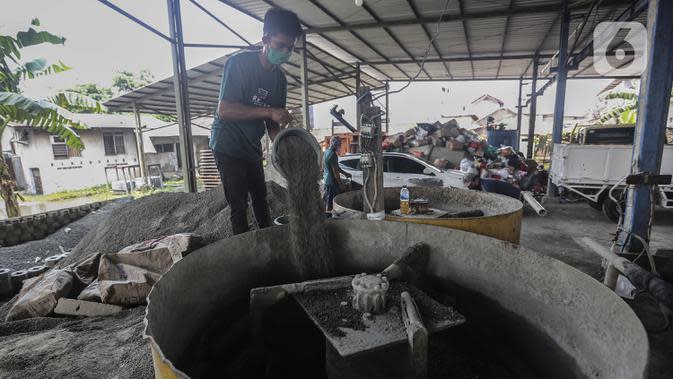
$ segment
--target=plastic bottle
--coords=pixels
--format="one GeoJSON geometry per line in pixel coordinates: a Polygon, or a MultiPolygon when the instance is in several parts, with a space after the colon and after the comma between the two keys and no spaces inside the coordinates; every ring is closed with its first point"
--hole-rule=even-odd
{"type": "Polygon", "coordinates": [[[410,195],[408,189],[405,184],[405,186],[403,186],[400,192],[400,210],[401,214],[409,214],[410,195]]]}

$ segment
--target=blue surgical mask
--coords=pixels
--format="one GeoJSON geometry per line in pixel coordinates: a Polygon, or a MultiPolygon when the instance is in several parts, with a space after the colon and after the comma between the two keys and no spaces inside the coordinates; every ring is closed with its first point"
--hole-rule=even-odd
{"type": "Polygon", "coordinates": [[[282,64],[286,62],[290,59],[291,53],[290,51],[283,51],[280,49],[275,49],[268,46],[266,55],[269,62],[273,65],[278,65],[282,64]]]}

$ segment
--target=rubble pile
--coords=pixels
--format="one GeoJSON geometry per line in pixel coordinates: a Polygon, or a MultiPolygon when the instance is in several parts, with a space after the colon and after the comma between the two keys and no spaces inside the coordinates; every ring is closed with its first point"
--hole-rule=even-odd
{"type": "Polygon", "coordinates": [[[453,169],[468,173],[465,177],[465,183],[469,189],[489,189],[483,187],[484,179],[488,182],[494,180],[510,184],[515,188],[512,192],[512,197],[518,197],[518,190],[532,191],[534,193],[542,193],[546,191],[547,174],[535,160],[526,160],[523,154],[514,150],[511,146],[504,146],[498,147],[490,145],[474,132],[460,127],[454,118],[444,123],[438,121],[434,123],[419,123],[405,132],[391,135],[385,138],[383,142],[383,150],[387,151],[408,153],[418,158],[429,162],[441,169],[453,169]]]}

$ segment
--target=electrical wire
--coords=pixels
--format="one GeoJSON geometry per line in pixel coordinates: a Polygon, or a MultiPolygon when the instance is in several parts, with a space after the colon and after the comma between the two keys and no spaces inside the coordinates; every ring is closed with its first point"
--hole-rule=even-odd
{"type": "MultiPolygon", "coordinates": [[[[413,81],[419,77],[424,68],[425,62],[428,57],[434,42],[439,35],[442,21],[448,9],[449,4],[452,0],[446,0],[441,14],[437,22],[436,26],[436,30],[434,35],[429,41],[424,54],[421,60],[421,63],[419,69],[415,75],[407,81],[405,85],[399,89],[388,93],[393,94],[398,93],[402,91],[408,87],[411,83],[413,81]]],[[[372,100],[376,100],[386,94],[382,94],[372,100]]]]}
{"type": "MultiPolygon", "coordinates": [[[[624,182],[629,175],[627,174],[611,187],[611,188],[608,192],[609,199],[615,203],[619,214],[619,219],[617,227],[617,232],[614,240],[612,246],[613,249],[617,241],[616,240],[620,232],[625,232],[627,236],[624,243],[621,247],[621,252],[624,252],[630,238],[635,238],[642,244],[643,248],[641,251],[632,262],[635,262],[641,258],[644,253],[647,255],[648,260],[652,272],[657,274],[656,266],[648,244],[645,239],[631,231],[627,230],[623,227],[623,210],[621,206],[621,202],[616,199],[613,195],[613,191],[623,182],[624,182]]],[[[656,184],[650,188],[650,214],[647,232],[648,241],[651,233],[652,222],[654,215],[654,196],[653,194],[656,188],[656,184]]]]}

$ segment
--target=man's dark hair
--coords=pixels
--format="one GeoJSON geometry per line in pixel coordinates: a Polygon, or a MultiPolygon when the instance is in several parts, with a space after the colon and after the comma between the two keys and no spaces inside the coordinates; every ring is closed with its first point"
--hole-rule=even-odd
{"type": "Polygon", "coordinates": [[[264,17],[264,22],[263,31],[264,35],[273,35],[277,33],[281,33],[293,37],[298,37],[302,35],[303,31],[299,20],[297,16],[294,12],[279,8],[271,8],[266,13],[264,17]]]}

